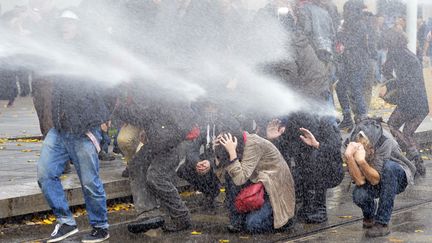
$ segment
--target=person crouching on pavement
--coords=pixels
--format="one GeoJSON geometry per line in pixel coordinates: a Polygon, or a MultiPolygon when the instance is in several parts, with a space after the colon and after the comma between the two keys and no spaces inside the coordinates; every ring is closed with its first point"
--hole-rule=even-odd
{"type": "Polygon", "coordinates": [[[327,213],[326,197],[327,189],[335,187],[340,184],[344,176],[342,164],[342,155],[340,149],[341,145],[341,134],[331,116],[320,116],[304,112],[295,112],[286,117],[281,120],[274,120],[270,122],[267,128],[267,139],[273,142],[283,155],[286,161],[293,161],[295,165],[289,165],[293,174],[296,188],[297,209],[297,220],[309,224],[317,224],[326,222],[328,220],[327,213]]]}
{"type": "Polygon", "coordinates": [[[384,130],[379,120],[371,119],[366,119],[358,124],[351,134],[351,138],[345,152],[349,173],[356,186],[353,192],[353,202],[362,209],[363,215],[363,228],[367,229],[366,234],[367,237],[379,237],[387,235],[390,233],[389,225],[396,195],[402,193],[408,185],[414,183],[413,175],[415,174],[416,168],[414,164],[403,156],[398,144],[392,137],[390,133],[384,130]],[[378,205],[375,202],[376,197],[380,199],[378,205]]]}
{"type": "MultiPolygon", "coordinates": [[[[99,92],[101,88],[97,87],[96,83],[82,77],[63,75],[52,76],[53,83],[52,118],[54,127],[50,129],[43,143],[40,158],[37,165],[38,184],[44,196],[57,219],[58,223],[47,242],[58,242],[78,232],[77,224],[71,212],[63,187],[59,178],[69,160],[73,162],[81,184],[89,220],[93,229],[90,234],[84,238],[81,242],[100,242],[109,238],[106,196],[102,182],[99,176],[99,166],[98,153],[102,136],[101,126],[109,120],[109,113],[104,101],[99,92]]],[[[64,10],[60,17],[64,43],[66,47],[82,51],[82,46],[85,46],[79,34],[79,17],[73,10],[64,10]]]]}
{"type": "Polygon", "coordinates": [[[244,231],[250,233],[260,233],[271,232],[275,230],[282,230],[292,225],[292,219],[295,213],[295,193],[293,177],[287,164],[278,149],[269,141],[254,134],[250,134],[234,128],[229,130],[232,133],[224,133],[219,135],[215,144],[216,163],[225,177],[227,189],[226,201],[229,212],[230,224],[227,230],[232,233],[244,231]],[[247,206],[247,199],[241,198],[241,194],[251,189],[250,186],[257,187],[261,187],[262,194],[253,200],[253,205],[247,206]],[[254,204],[260,200],[262,204],[254,204]]]}

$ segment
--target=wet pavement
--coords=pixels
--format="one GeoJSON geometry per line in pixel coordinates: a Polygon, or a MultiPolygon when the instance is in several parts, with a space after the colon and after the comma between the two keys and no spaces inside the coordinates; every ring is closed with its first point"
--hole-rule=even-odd
{"type": "MultiPolygon", "coordinates": [[[[393,231],[390,236],[372,240],[366,239],[361,226],[361,211],[352,202],[351,192],[353,188],[349,188],[349,178],[348,174],[343,183],[336,188],[329,190],[327,203],[329,220],[326,224],[312,225],[296,224],[290,231],[262,235],[228,234],[225,228],[228,221],[227,213],[222,204],[218,209],[216,214],[206,212],[206,210],[196,206],[196,196],[186,196],[185,199],[192,210],[193,222],[193,228],[187,231],[171,234],[166,234],[158,230],[151,231],[146,234],[133,235],[128,232],[126,228],[127,223],[134,219],[133,210],[110,213],[109,219],[112,226],[110,230],[111,237],[108,242],[221,242],[354,242],[432,242],[431,234],[432,222],[431,216],[432,198],[432,173],[429,173],[427,177],[419,181],[416,185],[397,197],[393,219],[393,231]]],[[[42,197],[36,182],[36,162],[39,156],[41,146],[41,142],[28,139],[15,141],[0,139],[0,186],[0,219],[5,217],[43,211],[48,209],[42,197]],[[12,196],[22,200],[11,200],[12,196]],[[30,210],[19,213],[18,210],[30,210]]],[[[0,102],[0,138],[5,137],[14,138],[26,136],[32,137],[40,135],[37,119],[30,98],[19,98],[13,109],[5,109],[0,102]]],[[[0,242],[40,242],[51,233],[54,225],[8,225],[2,224],[0,228],[0,242]]],[[[122,159],[109,162],[101,162],[101,178],[110,184],[105,184],[106,190],[112,193],[110,198],[118,198],[130,195],[127,180],[120,177],[124,164],[122,159]]],[[[74,173],[62,178],[62,182],[69,191],[69,198],[74,205],[82,204],[78,179],[74,173]]],[[[90,231],[85,215],[77,218],[81,232],[77,235],[63,242],[80,242],[81,237],[90,231]]],[[[373,102],[371,114],[387,117],[391,111],[391,107],[385,105],[378,99],[373,102]]],[[[419,130],[432,130],[432,122],[428,116],[419,130]]],[[[432,162],[426,153],[428,171],[432,171],[432,162]]],[[[223,193],[219,201],[223,202],[223,193]]]]}
{"type": "Polygon", "coordinates": [[[0,100],[0,138],[9,138],[26,137],[30,137],[41,136],[41,134],[37,115],[34,107],[32,97],[18,97],[14,104],[12,108],[6,108],[7,101],[0,100]]]}
{"type": "MultiPolygon", "coordinates": [[[[364,233],[361,227],[361,210],[353,204],[351,195],[353,187],[348,188],[349,178],[347,174],[341,185],[328,191],[328,198],[327,202],[329,221],[323,224],[307,225],[298,223],[291,229],[287,231],[269,234],[256,235],[240,234],[229,234],[225,228],[228,222],[228,216],[223,204],[224,192],[217,198],[220,203],[216,212],[210,212],[203,208],[196,205],[200,195],[185,193],[183,197],[192,213],[193,223],[193,228],[183,232],[167,234],[157,230],[152,230],[145,234],[132,234],[127,231],[127,223],[134,220],[134,210],[111,213],[109,217],[111,226],[110,231],[111,239],[107,242],[182,242],[186,243],[229,242],[364,242],[429,242],[432,226],[431,210],[432,206],[432,187],[428,186],[432,184],[432,173],[427,177],[417,181],[416,185],[408,189],[397,197],[392,224],[393,231],[389,236],[371,241],[364,237],[364,233]]],[[[12,227],[0,229],[0,242],[43,242],[53,229],[53,225],[16,225],[12,227]]],[[[84,235],[89,233],[89,227],[85,215],[78,218],[80,233],[62,242],[79,242],[84,235]]],[[[428,170],[432,172],[432,161],[427,161],[428,170]]]]}

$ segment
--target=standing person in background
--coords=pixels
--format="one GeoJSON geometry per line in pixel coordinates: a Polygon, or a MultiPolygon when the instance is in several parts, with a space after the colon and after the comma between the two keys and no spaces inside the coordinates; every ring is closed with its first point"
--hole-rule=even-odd
{"type": "Polygon", "coordinates": [[[344,22],[341,33],[339,35],[339,40],[344,50],[341,57],[343,70],[339,72],[340,76],[337,88],[338,98],[343,110],[343,121],[339,124],[340,128],[348,128],[352,127],[354,123],[352,119],[349,97],[349,93],[352,97],[357,111],[353,120],[357,122],[367,117],[368,109],[365,96],[366,81],[367,75],[370,65],[369,61],[371,57],[376,54],[374,50],[375,46],[368,27],[366,17],[364,13],[365,5],[363,0],[350,0],[344,4],[344,22]]]}
{"type": "MultiPolygon", "coordinates": [[[[48,37],[54,37],[58,34],[55,32],[56,20],[59,15],[59,10],[55,8],[53,0],[30,0],[25,24],[26,28],[31,30],[31,38],[40,39],[48,37]]],[[[52,104],[52,82],[48,77],[38,74],[38,70],[33,70],[32,79],[32,91],[33,101],[38,118],[41,132],[44,138],[46,136],[49,130],[53,127],[51,114],[52,104]]]]}
{"type": "Polygon", "coordinates": [[[429,112],[428,100],[424,81],[422,65],[414,53],[407,49],[408,41],[404,34],[399,31],[391,30],[386,34],[384,43],[388,49],[387,60],[383,68],[384,76],[388,79],[393,79],[394,81],[389,82],[384,86],[380,92],[380,96],[383,97],[389,92],[394,92],[394,102],[397,106],[389,118],[388,123],[392,133],[395,137],[403,150],[406,154],[407,158],[414,162],[417,169],[417,174],[423,176],[427,173],[414,137],[414,133],[426,117],[429,112]],[[404,127],[402,133],[399,129],[403,126],[404,127]]]}
{"type": "MultiPolygon", "coordinates": [[[[10,63],[13,63],[13,60],[3,57],[2,62],[0,73],[0,100],[8,100],[6,107],[12,107],[16,98],[18,95],[17,77],[20,73],[19,68],[11,66],[10,63]]],[[[1,17],[1,26],[8,30],[7,34],[12,35],[16,35],[20,38],[26,38],[30,32],[24,28],[23,23],[26,15],[25,8],[20,7],[16,7],[16,8],[5,13],[1,17]]]]}

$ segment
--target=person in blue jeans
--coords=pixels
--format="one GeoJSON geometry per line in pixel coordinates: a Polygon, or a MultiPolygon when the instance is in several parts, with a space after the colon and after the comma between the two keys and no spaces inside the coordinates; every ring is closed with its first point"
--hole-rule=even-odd
{"type": "Polygon", "coordinates": [[[395,139],[391,136],[390,132],[384,131],[381,125],[381,121],[370,119],[366,119],[358,124],[351,135],[351,140],[346,149],[345,154],[350,175],[356,186],[353,192],[353,202],[362,209],[363,215],[363,228],[367,229],[366,234],[367,237],[381,237],[389,234],[390,230],[388,226],[390,221],[396,195],[402,193],[408,185],[414,183],[414,176],[416,169],[415,165],[403,155],[395,139]],[[379,204],[375,203],[375,198],[379,198],[379,204]]]}
{"type": "MultiPolygon", "coordinates": [[[[93,229],[90,234],[83,238],[81,242],[101,242],[109,238],[106,200],[106,196],[102,182],[99,176],[99,165],[98,154],[102,137],[102,128],[107,126],[109,113],[96,82],[83,77],[64,75],[49,76],[53,82],[52,105],[52,116],[53,126],[46,136],[42,146],[41,155],[37,165],[38,184],[47,202],[57,219],[57,224],[55,228],[47,242],[58,242],[78,232],[77,224],[70,210],[66,196],[60,178],[66,164],[70,159],[73,163],[81,184],[89,220],[93,229]]],[[[72,10],[64,10],[59,18],[65,47],[84,53],[86,45],[79,36],[78,25],[80,17],[72,10]]]]}
{"type": "Polygon", "coordinates": [[[242,228],[247,232],[260,233],[269,232],[273,230],[273,212],[269,198],[267,192],[265,195],[265,201],[263,206],[258,210],[245,214],[238,213],[234,205],[235,199],[238,193],[244,188],[252,184],[253,183],[249,182],[244,185],[239,187],[235,185],[230,177],[226,175],[225,181],[227,189],[226,192],[226,206],[229,211],[230,215],[230,226],[228,230],[234,233],[237,231],[232,227],[238,225],[242,225],[242,228]]]}
{"type": "MultiPolygon", "coordinates": [[[[227,207],[230,213],[229,217],[231,221],[227,228],[229,232],[236,233],[244,231],[250,233],[260,233],[271,232],[275,230],[283,230],[292,225],[292,219],[295,214],[295,196],[294,181],[290,170],[282,155],[274,145],[269,141],[254,134],[243,132],[239,125],[235,125],[235,122],[231,122],[229,127],[221,130],[231,131],[234,133],[220,133],[216,139],[214,144],[216,161],[215,159],[215,164],[225,176],[227,184],[227,207]],[[254,210],[245,211],[236,207],[234,203],[240,191],[252,183],[262,183],[265,192],[263,205],[255,205],[260,207],[254,210]]],[[[309,143],[311,138],[305,138],[309,143]]]]}

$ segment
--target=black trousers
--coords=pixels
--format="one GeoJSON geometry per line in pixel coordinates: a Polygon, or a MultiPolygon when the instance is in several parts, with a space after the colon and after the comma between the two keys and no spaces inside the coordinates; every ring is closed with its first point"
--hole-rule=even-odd
{"type": "MultiPolygon", "coordinates": [[[[176,169],[179,164],[180,159],[179,155],[179,151],[181,144],[180,140],[175,147],[173,138],[169,143],[161,144],[162,139],[152,136],[148,138],[148,143],[141,148],[132,160],[128,164],[130,176],[130,182],[132,194],[136,210],[138,214],[156,209],[159,201],[162,207],[166,208],[171,218],[175,219],[183,217],[189,217],[189,211],[184,202],[183,202],[173,181],[176,174],[176,169]]],[[[164,137],[166,142],[168,137],[164,137]]]]}

